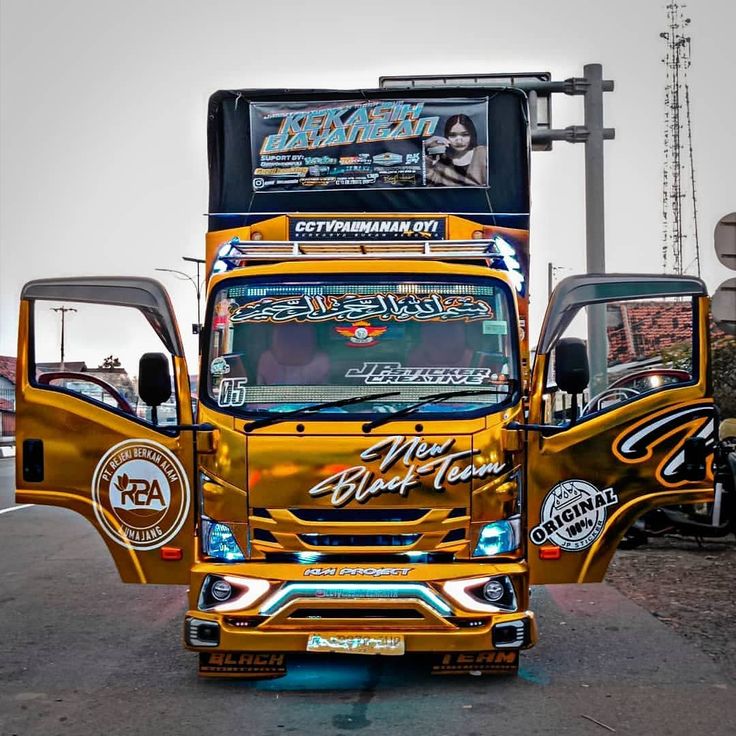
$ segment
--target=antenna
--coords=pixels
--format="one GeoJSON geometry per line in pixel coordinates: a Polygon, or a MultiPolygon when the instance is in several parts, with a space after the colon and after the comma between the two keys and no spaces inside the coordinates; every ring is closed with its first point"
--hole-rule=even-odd
{"type": "Polygon", "coordinates": [[[662,185],[662,203],[663,225],[662,259],[664,272],[678,274],[696,273],[700,277],[701,269],[697,217],[696,186],[694,169],[689,85],[687,75],[691,62],[691,37],[684,34],[691,21],[683,15],[684,4],[672,2],[666,5],[668,26],[660,36],[666,43],[666,55],[663,61],[666,71],[664,123],[664,159],[662,185]]]}

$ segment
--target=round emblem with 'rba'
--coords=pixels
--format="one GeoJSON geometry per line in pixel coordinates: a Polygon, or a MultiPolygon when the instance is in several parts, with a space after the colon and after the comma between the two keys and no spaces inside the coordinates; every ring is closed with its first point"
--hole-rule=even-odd
{"type": "Polygon", "coordinates": [[[188,514],[190,499],[188,478],[179,460],[171,451],[159,444],[148,440],[137,439],[123,441],[109,450],[97,465],[92,482],[92,491],[95,515],[103,531],[118,544],[137,550],[150,550],[160,547],[173,538],[181,528],[188,514]]]}
{"type": "Polygon", "coordinates": [[[567,551],[579,551],[587,548],[596,540],[603,530],[607,516],[607,508],[616,504],[619,500],[612,487],[601,490],[589,482],[581,479],[571,479],[562,482],[553,487],[545,497],[540,510],[540,523],[530,531],[530,539],[535,545],[553,544],[567,551]]]}

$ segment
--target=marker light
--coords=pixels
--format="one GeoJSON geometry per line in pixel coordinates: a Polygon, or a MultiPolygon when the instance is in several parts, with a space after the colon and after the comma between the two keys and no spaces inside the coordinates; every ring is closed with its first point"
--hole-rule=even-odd
{"type": "Polygon", "coordinates": [[[520,262],[518,261],[516,252],[514,248],[500,236],[496,236],[494,240],[502,257],[510,278],[515,287],[518,292],[522,292],[524,288],[524,277],[520,262]]]}
{"type": "Polygon", "coordinates": [[[231,529],[225,524],[214,521],[202,516],[202,525],[201,530],[203,551],[205,555],[219,560],[231,562],[244,561],[245,557],[233,535],[231,529]]]}
{"type": "Polygon", "coordinates": [[[259,231],[256,230],[252,231],[250,239],[254,241],[259,241],[263,239],[263,234],[259,231]]]}
{"type": "Polygon", "coordinates": [[[481,528],[477,543],[473,553],[473,557],[489,557],[510,552],[516,549],[518,545],[518,535],[515,527],[519,524],[508,520],[502,520],[493,522],[485,525],[481,528]]]}

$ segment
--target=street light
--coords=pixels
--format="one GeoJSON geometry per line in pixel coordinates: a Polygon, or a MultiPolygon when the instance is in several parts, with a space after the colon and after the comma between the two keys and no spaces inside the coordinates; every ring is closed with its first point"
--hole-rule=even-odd
{"type": "Polygon", "coordinates": [[[200,266],[206,262],[202,259],[189,257],[182,257],[182,260],[196,264],[196,280],[190,275],[185,272],[179,270],[166,268],[155,268],[156,271],[172,273],[180,279],[188,280],[195,287],[197,303],[197,323],[192,326],[192,332],[196,335],[200,333],[201,327],[201,292],[203,283],[200,279],[200,266]]]}

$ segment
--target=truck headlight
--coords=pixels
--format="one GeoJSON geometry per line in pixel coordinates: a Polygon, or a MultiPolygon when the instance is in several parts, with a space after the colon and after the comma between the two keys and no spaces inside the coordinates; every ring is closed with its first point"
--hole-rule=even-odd
{"type": "Polygon", "coordinates": [[[473,557],[489,557],[511,552],[519,546],[519,519],[497,521],[486,524],[481,528],[476,546],[473,552],[473,557]]]}
{"type": "Polygon", "coordinates": [[[223,523],[217,522],[206,517],[202,517],[201,528],[201,534],[203,553],[207,556],[220,560],[231,562],[244,561],[245,557],[234,536],[230,527],[223,523]]]}

